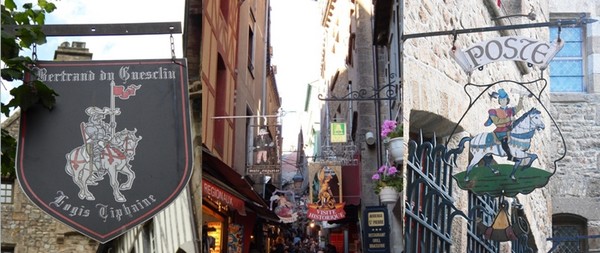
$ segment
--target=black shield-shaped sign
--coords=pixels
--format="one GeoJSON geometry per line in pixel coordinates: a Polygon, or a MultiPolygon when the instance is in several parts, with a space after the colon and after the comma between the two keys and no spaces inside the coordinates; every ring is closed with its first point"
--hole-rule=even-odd
{"type": "Polygon", "coordinates": [[[20,185],[30,200],[47,213],[80,232],[100,242],[107,242],[152,217],[170,204],[184,188],[190,179],[192,164],[192,155],[186,61],[181,59],[175,60],[161,60],[96,61],[82,62],[40,62],[37,66],[37,79],[43,81],[59,94],[55,107],[51,111],[41,107],[34,107],[22,113],[21,117],[16,169],[20,185]]]}

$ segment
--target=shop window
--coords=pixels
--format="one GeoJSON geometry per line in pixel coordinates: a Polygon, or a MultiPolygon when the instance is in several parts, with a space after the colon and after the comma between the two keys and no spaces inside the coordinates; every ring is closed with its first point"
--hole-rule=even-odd
{"type": "MultiPolygon", "coordinates": [[[[584,92],[584,62],[583,58],[584,54],[584,29],[580,26],[576,26],[574,27],[564,27],[560,28],[560,37],[564,42],[564,46],[553,59],[550,63],[549,69],[550,79],[550,92],[584,92]]],[[[550,27],[550,40],[555,41],[559,35],[559,27],[550,27]]]]}
{"type": "Polygon", "coordinates": [[[13,201],[13,196],[14,180],[6,179],[2,179],[1,183],[0,194],[0,203],[12,203],[13,201]]]}
{"type": "Polygon", "coordinates": [[[555,250],[553,252],[557,253],[588,252],[587,240],[579,240],[575,237],[587,236],[587,222],[585,218],[579,216],[566,214],[555,214],[553,217],[553,223],[552,225],[554,244],[559,243],[555,250]]]}

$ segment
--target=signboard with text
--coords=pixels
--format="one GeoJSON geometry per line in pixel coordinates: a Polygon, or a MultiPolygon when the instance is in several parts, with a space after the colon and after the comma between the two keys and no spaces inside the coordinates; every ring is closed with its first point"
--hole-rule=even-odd
{"type": "Polygon", "coordinates": [[[51,111],[37,106],[21,113],[21,119],[16,171],[19,183],[29,199],[45,212],[76,230],[100,242],[106,242],[151,218],[172,202],[184,188],[190,179],[193,159],[191,139],[186,61],[182,59],[157,60],[90,61],[86,62],[37,62],[35,75],[27,78],[41,80],[58,93],[55,106],[51,111]]]}
{"type": "Polygon", "coordinates": [[[387,212],[387,208],[383,206],[367,206],[363,215],[363,222],[364,232],[363,237],[365,252],[390,252],[389,233],[389,223],[387,212]]]}
{"type": "Polygon", "coordinates": [[[457,62],[465,72],[470,74],[476,69],[492,62],[505,61],[520,61],[546,69],[548,65],[553,58],[564,45],[563,41],[559,40],[552,44],[530,38],[518,36],[504,36],[485,41],[480,42],[470,47],[463,50],[456,48],[452,49],[451,55],[457,62]]]}
{"type": "Polygon", "coordinates": [[[346,123],[335,122],[331,122],[333,123],[330,123],[331,139],[330,141],[333,143],[343,143],[347,142],[346,132],[346,123]]]}
{"type": "Polygon", "coordinates": [[[310,186],[309,189],[310,203],[307,204],[307,218],[312,220],[323,221],[330,221],[342,219],[346,217],[345,206],[345,202],[342,202],[342,173],[341,166],[326,165],[318,163],[309,164],[309,182],[310,186]]]}

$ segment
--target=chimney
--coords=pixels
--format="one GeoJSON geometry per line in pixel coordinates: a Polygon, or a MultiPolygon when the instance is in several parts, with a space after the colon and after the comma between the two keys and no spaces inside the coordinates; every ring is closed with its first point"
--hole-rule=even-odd
{"type": "Polygon", "coordinates": [[[71,43],[67,42],[62,42],[55,52],[54,59],[56,61],[81,61],[92,60],[92,53],[90,53],[88,48],[86,48],[86,42],[75,42],[75,41],[71,43]]]}

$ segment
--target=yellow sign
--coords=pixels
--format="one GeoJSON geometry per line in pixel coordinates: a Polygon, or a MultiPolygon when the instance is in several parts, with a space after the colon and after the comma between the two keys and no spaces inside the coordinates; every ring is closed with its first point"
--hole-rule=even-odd
{"type": "Polygon", "coordinates": [[[372,227],[377,226],[384,226],[385,224],[385,217],[383,212],[370,212],[369,214],[368,212],[368,217],[367,222],[368,220],[368,226],[372,227]]]}
{"type": "Polygon", "coordinates": [[[330,123],[331,138],[331,142],[334,143],[344,143],[347,141],[346,136],[346,123],[330,123]]]}

